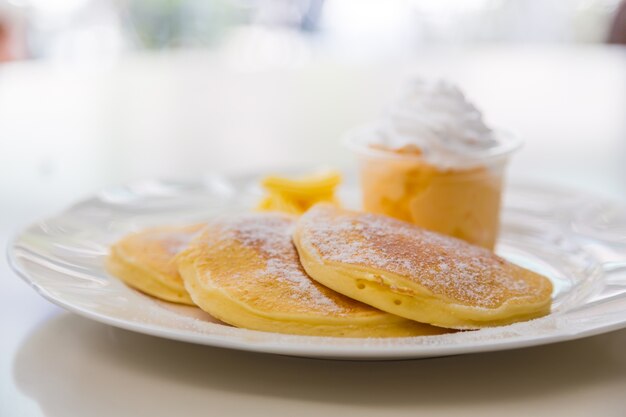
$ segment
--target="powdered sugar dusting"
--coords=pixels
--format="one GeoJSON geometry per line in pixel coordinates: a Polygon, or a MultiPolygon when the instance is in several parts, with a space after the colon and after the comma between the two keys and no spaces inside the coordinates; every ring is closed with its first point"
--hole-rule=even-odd
{"type": "Polygon", "coordinates": [[[345,313],[351,310],[346,304],[344,297],[329,290],[316,283],[306,274],[299,261],[298,255],[291,238],[294,226],[294,219],[289,216],[277,213],[252,213],[222,218],[213,225],[223,241],[234,239],[245,247],[258,251],[265,262],[264,268],[253,271],[259,279],[273,278],[278,284],[289,287],[289,295],[300,303],[305,303],[319,311],[329,311],[335,314],[345,313]]]}
{"type": "Polygon", "coordinates": [[[459,303],[486,308],[495,308],[508,299],[518,297],[543,297],[550,286],[543,278],[507,262],[486,249],[471,245],[463,241],[427,231],[411,224],[380,215],[342,211],[321,205],[313,208],[302,217],[299,224],[304,240],[316,249],[322,259],[326,261],[370,267],[395,273],[412,279],[435,294],[447,297],[459,303]]]}

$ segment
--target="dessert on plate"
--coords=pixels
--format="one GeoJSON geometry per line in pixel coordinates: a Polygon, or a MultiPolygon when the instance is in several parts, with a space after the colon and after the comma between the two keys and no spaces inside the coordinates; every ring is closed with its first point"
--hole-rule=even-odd
{"type": "Polygon", "coordinates": [[[493,250],[498,232],[500,204],[504,171],[510,156],[520,145],[519,141],[486,125],[479,110],[467,100],[458,88],[444,81],[431,82],[415,79],[407,87],[404,92],[377,122],[353,131],[347,139],[347,144],[358,154],[364,211],[383,214],[413,223],[434,231],[459,238],[493,250]]]}
{"type": "Polygon", "coordinates": [[[488,250],[451,237],[428,231],[412,224],[382,215],[344,210],[328,205],[321,204],[312,208],[299,219],[294,234],[294,239],[303,267],[312,278],[342,294],[388,312],[421,322],[454,329],[474,329],[507,324],[539,317],[550,313],[552,285],[547,278],[502,259],[488,250]]]}
{"type": "Polygon", "coordinates": [[[127,236],[113,245],[107,263],[108,270],[131,286],[160,299],[194,305],[218,319],[233,326],[269,332],[317,336],[378,337],[422,336],[504,325],[539,317],[550,313],[552,285],[548,278],[509,262],[492,253],[497,238],[504,169],[512,152],[518,148],[520,142],[488,127],[477,110],[455,86],[447,83],[415,80],[379,122],[353,132],[347,143],[358,153],[364,213],[342,209],[335,194],[342,175],[328,170],[301,177],[267,176],[260,181],[265,193],[253,212],[213,218],[203,225],[150,229],[127,236]]]}
{"type": "Polygon", "coordinates": [[[201,308],[213,316],[229,324],[250,329],[282,333],[330,336],[375,337],[410,336],[440,334],[447,330],[405,319],[379,310],[342,295],[311,279],[302,268],[291,236],[295,220],[293,216],[277,213],[252,213],[216,219],[209,224],[177,258],[178,267],[193,301],[201,308]]]}
{"type": "Polygon", "coordinates": [[[201,229],[204,225],[193,225],[182,227],[165,227],[153,228],[129,235],[120,240],[111,246],[106,266],[109,272],[131,286],[145,293],[163,300],[185,304],[194,305],[185,288],[174,259],[178,252],[185,248],[194,235],[201,229]]]}

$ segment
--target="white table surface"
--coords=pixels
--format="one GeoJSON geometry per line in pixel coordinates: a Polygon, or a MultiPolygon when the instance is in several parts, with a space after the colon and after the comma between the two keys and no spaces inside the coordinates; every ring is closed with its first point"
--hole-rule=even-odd
{"type": "MultiPolygon", "coordinates": [[[[441,75],[457,80],[484,110],[490,122],[513,130],[525,138],[526,146],[511,166],[511,175],[577,187],[618,199],[626,199],[626,49],[599,47],[542,47],[507,48],[487,47],[478,49],[422,51],[409,59],[382,63],[340,59],[317,53],[295,66],[252,71],[214,54],[195,52],[127,57],[103,67],[52,63],[25,63],[0,66],[0,245],[23,226],[60,209],[106,185],[150,177],[195,176],[211,171],[238,172],[277,166],[320,165],[349,166],[350,157],[337,145],[339,135],[349,127],[373,117],[398,86],[402,75],[414,70],[426,75],[441,75]]],[[[10,271],[4,258],[0,260],[0,416],[21,416],[316,415],[505,416],[550,415],[577,416],[626,416],[626,330],[575,341],[519,350],[415,361],[358,363],[301,359],[224,350],[164,340],[113,328],[64,312],[41,298],[10,271]]]]}

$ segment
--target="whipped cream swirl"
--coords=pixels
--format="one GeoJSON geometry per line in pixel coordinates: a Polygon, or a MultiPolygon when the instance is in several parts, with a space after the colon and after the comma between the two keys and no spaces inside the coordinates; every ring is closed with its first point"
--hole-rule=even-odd
{"type": "Polygon", "coordinates": [[[412,149],[418,148],[424,156],[433,162],[445,162],[447,158],[457,160],[461,157],[478,157],[498,145],[494,132],[485,124],[481,113],[473,104],[468,101],[458,87],[446,81],[429,82],[414,78],[408,85],[405,91],[386,112],[381,121],[380,130],[375,140],[376,144],[392,150],[412,149]]]}

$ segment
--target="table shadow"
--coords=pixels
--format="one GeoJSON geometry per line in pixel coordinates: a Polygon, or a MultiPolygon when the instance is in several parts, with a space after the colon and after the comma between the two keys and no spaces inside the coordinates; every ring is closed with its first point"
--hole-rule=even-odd
{"type": "Polygon", "coordinates": [[[37,401],[46,416],[91,415],[131,415],[135,412],[152,416],[170,414],[180,409],[179,401],[185,401],[189,409],[200,408],[211,409],[211,402],[251,396],[261,399],[273,398],[278,405],[283,400],[340,406],[373,407],[432,408],[447,407],[461,410],[464,406],[500,403],[523,403],[526,399],[559,394],[563,391],[574,391],[585,385],[626,377],[626,367],[622,348],[626,345],[626,330],[576,341],[524,349],[423,360],[362,362],[306,359],[244,352],[183,343],[121,330],[67,313],[63,313],[45,322],[31,333],[19,348],[13,362],[13,373],[16,384],[23,393],[37,401]]]}

